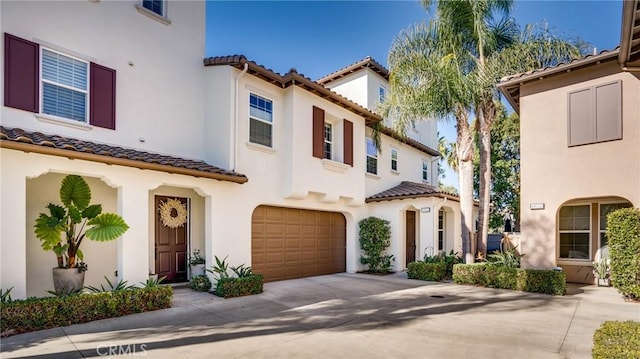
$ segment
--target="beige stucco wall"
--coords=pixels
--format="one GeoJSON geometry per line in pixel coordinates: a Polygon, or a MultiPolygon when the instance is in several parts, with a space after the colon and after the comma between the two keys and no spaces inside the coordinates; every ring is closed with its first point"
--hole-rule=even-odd
{"type": "MultiPolygon", "coordinates": [[[[628,200],[636,207],[640,205],[640,81],[637,74],[622,72],[615,62],[609,62],[523,85],[521,89],[521,216],[522,250],[526,255],[523,259],[524,267],[545,268],[581,264],[575,262],[557,261],[557,217],[559,208],[567,201],[578,199],[593,199],[615,196],[628,200]],[[622,101],[622,140],[571,147],[567,146],[567,93],[573,91],[621,79],[623,92],[622,101]],[[544,210],[534,210],[529,208],[532,203],[544,203],[544,210]]],[[[592,259],[581,263],[590,265],[592,259]]]]}
{"type": "MultiPolygon", "coordinates": [[[[200,1],[167,1],[167,15],[171,23],[166,25],[137,11],[136,6],[142,3],[138,0],[117,1],[0,1],[1,12],[0,27],[2,31],[82,59],[116,70],[116,131],[87,125],[77,128],[78,121],[66,120],[47,122],[33,113],[3,106],[0,112],[3,126],[34,130],[71,137],[193,158],[203,158],[204,149],[204,70],[203,66],[205,35],[205,3],[200,1]]],[[[0,98],[5,89],[0,85],[0,98]]],[[[1,56],[0,67],[5,59],[1,56]]]]}

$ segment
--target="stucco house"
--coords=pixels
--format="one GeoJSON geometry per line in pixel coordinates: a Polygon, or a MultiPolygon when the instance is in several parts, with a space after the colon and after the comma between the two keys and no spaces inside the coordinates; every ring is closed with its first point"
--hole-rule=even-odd
{"type": "Polygon", "coordinates": [[[389,72],[369,57],[315,82],[292,70],[283,76],[238,55],[204,58],[205,2],[146,1],[1,2],[3,101],[0,140],[1,171],[0,288],[13,288],[13,297],[41,296],[53,288],[51,272],[56,256],[42,250],[33,230],[34,220],[49,202],[58,202],[59,183],[66,174],[81,174],[91,185],[94,203],[102,203],[105,210],[120,214],[131,228],[119,239],[107,243],[84,242],[87,285],[98,285],[106,278],[138,283],[146,280],[150,272],[168,276],[168,281],[183,282],[189,280],[188,254],[199,248],[211,266],[214,256],[227,257],[233,265],[248,264],[270,281],[363,269],[359,263],[358,220],[374,215],[391,221],[394,270],[403,270],[408,262],[439,251],[460,250],[460,216],[458,198],[437,189],[436,123],[418,123],[407,138],[400,137],[387,126],[381,129],[379,152],[373,142],[372,127],[383,119],[373,111],[378,101],[384,101],[389,72]],[[184,224],[175,228],[166,225],[158,209],[170,200],[188,212],[184,224]]]}
{"type": "Polygon", "coordinates": [[[521,251],[527,255],[523,258],[523,266],[530,268],[562,267],[571,282],[593,283],[591,269],[598,250],[606,244],[606,214],[621,207],[640,207],[640,6],[638,1],[624,1],[621,46],[613,51],[605,51],[553,67],[506,77],[498,87],[520,115],[521,149],[521,251]]]}

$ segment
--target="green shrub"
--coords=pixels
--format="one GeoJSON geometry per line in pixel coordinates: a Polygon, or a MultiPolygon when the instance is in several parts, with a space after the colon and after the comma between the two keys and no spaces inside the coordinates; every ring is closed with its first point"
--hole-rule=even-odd
{"type": "Polygon", "coordinates": [[[248,276],[239,278],[222,278],[217,281],[216,288],[213,294],[226,298],[237,297],[262,293],[263,289],[263,276],[260,274],[252,274],[248,276]]]}
{"type": "Polygon", "coordinates": [[[449,254],[440,253],[440,254],[434,256],[430,256],[425,254],[423,261],[426,263],[436,263],[440,262],[445,263],[446,267],[446,272],[445,277],[451,277],[453,273],[453,267],[455,264],[462,263],[462,258],[456,253],[454,253],[452,249],[449,254]]]}
{"type": "Polygon", "coordinates": [[[137,313],[162,309],[170,307],[173,291],[171,287],[156,287],[124,290],[113,292],[101,292],[59,297],[31,298],[24,300],[15,300],[9,303],[1,303],[0,308],[0,331],[13,329],[16,334],[64,326],[137,313]]]}
{"type": "Polygon", "coordinates": [[[594,333],[593,341],[592,358],[597,359],[623,359],[640,358],[640,322],[628,321],[624,322],[614,321],[607,321],[594,333]]]}
{"type": "Polygon", "coordinates": [[[376,217],[369,217],[359,221],[359,235],[360,249],[364,252],[360,259],[361,264],[368,265],[370,271],[377,273],[387,273],[391,271],[391,264],[394,259],[393,255],[386,254],[387,249],[390,245],[391,230],[390,229],[390,222],[376,217]]]}
{"type": "Polygon", "coordinates": [[[488,262],[494,265],[502,266],[512,268],[520,268],[521,262],[521,258],[525,255],[517,253],[517,247],[510,247],[504,249],[501,251],[495,251],[491,254],[488,255],[488,262]]]}
{"type": "Polygon", "coordinates": [[[514,268],[492,265],[488,263],[475,263],[471,264],[458,264],[454,265],[453,274],[453,279],[456,284],[467,284],[506,289],[557,295],[563,295],[566,291],[566,277],[565,273],[551,270],[539,270],[514,268]]]}
{"type": "Polygon", "coordinates": [[[611,271],[611,279],[614,287],[624,296],[631,299],[640,299],[640,210],[632,208],[625,208],[614,211],[607,216],[607,236],[610,253],[611,271]]]}
{"type": "Polygon", "coordinates": [[[466,284],[486,286],[487,284],[486,276],[484,272],[485,268],[489,265],[486,263],[473,263],[471,264],[455,264],[453,267],[453,273],[452,277],[454,282],[460,284],[466,284]]]}
{"type": "Polygon", "coordinates": [[[564,295],[566,292],[566,273],[559,271],[547,270],[519,269],[517,275],[517,289],[523,291],[557,295],[564,295]]]}
{"type": "Polygon", "coordinates": [[[408,263],[407,274],[409,279],[416,279],[428,281],[440,281],[445,277],[447,268],[444,262],[427,263],[420,261],[408,263]]]}
{"type": "Polygon", "coordinates": [[[196,291],[205,292],[207,292],[212,287],[212,283],[206,275],[196,275],[198,276],[193,276],[190,280],[188,287],[196,291]]]}

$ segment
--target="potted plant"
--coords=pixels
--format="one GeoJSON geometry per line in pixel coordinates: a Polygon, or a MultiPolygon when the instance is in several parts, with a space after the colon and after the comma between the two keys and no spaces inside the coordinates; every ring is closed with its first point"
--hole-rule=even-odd
{"type": "Polygon", "coordinates": [[[603,258],[598,261],[595,261],[592,263],[593,267],[593,274],[595,278],[596,285],[599,286],[602,284],[607,287],[610,286],[610,268],[608,260],[603,258]]]}
{"type": "Polygon", "coordinates": [[[89,186],[81,176],[75,175],[68,175],[62,181],[59,193],[62,205],[50,203],[46,207],[49,213],[40,213],[35,224],[35,233],[44,250],[51,250],[55,253],[57,260],[57,267],[53,268],[53,274],[54,286],[56,293],[71,292],[82,289],[84,284],[84,272],[88,268],[82,261],[84,257],[80,247],[85,238],[101,242],[114,240],[127,231],[129,227],[119,215],[112,213],[102,213],[102,204],[91,204],[91,191],[89,186]]]}
{"type": "Polygon", "coordinates": [[[193,277],[201,275],[204,275],[205,267],[205,258],[201,255],[201,251],[198,249],[194,249],[191,256],[190,255],[191,276],[193,277]]]}

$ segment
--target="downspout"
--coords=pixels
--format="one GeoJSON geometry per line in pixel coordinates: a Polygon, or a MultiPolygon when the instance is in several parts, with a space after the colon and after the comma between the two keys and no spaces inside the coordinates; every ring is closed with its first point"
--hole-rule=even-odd
{"type": "Polygon", "coordinates": [[[240,78],[244,76],[248,69],[248,63],[244,62],[244,67],[240,74],[235,77],[235,81],[234,112],[234,117],[233,122],[234,120],[233,145],[234,143],[233,150],[233,162],[232,171],[236,172],[237,167],[238,147],[238,126],[239,128],[238,121],[239,123],[238,114],[239,113],[238,109],[239,101],[238,103],[239,92],[238,87],[240,78]]]}

